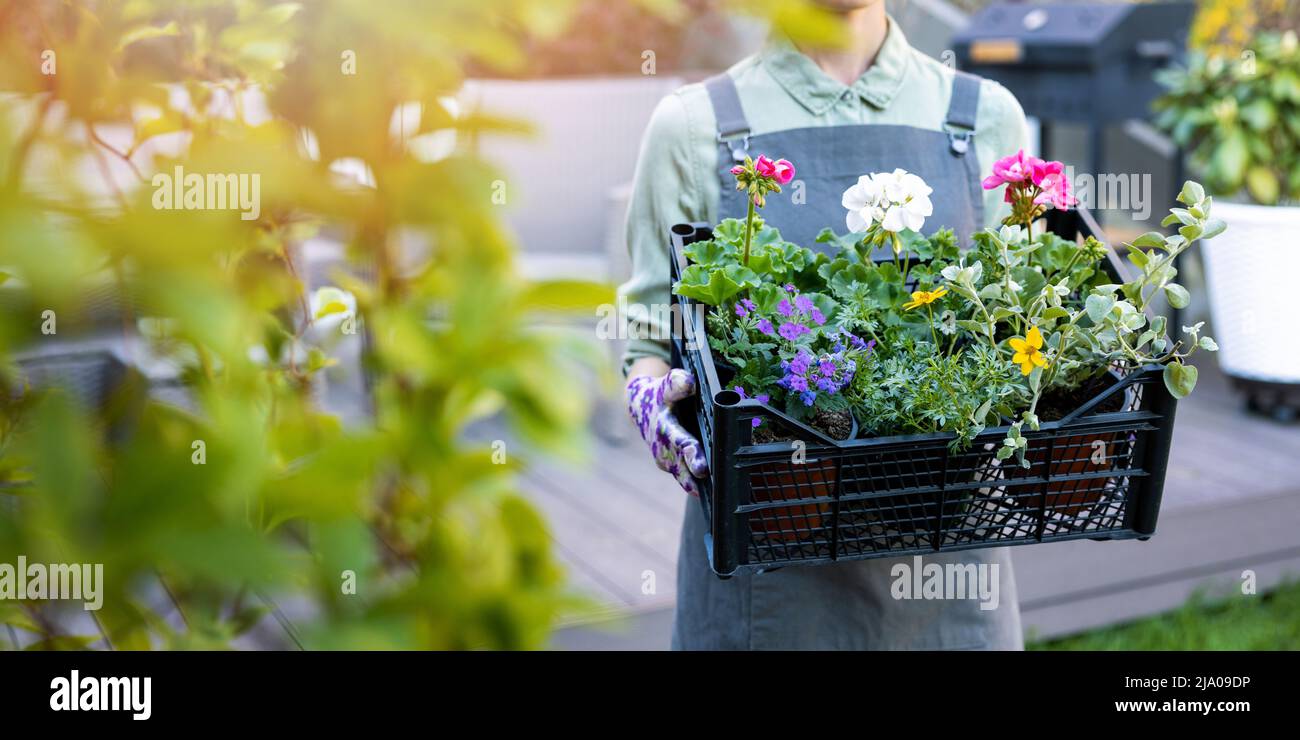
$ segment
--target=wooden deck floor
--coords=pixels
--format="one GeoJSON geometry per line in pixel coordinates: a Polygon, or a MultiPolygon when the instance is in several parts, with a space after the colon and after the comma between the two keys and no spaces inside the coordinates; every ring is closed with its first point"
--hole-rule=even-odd
{"type": "MultiPolygon", "coordinates": [[[[1098,543],[1084,541],[1013,549],[1026,629],[1043,636],[1062,634],[1164,610],[1180,604],[1195,587],[1237,577],[1244,568],[1258,569],[1262,588],[1290,574],[1300,578],[1300,426],[1284,425],[1248,414],[1215,365],[1202,366],[1199,387],[1179,406],[1158,534],[1148,542],[1098,543]]],[[[625,440],[600,440],[592,463],[581,470],[537,463],[526,472],[525,489],[547,516],[558,551],[569,568],[573,581],[614,615],[623,615],[627,628],[617,633],[568,630],[558,641],[561,646],[664,647],[673,594],[682,508],[698,504],[681,493],[673,480],[656,469],[630,425],[625,440]]]]}

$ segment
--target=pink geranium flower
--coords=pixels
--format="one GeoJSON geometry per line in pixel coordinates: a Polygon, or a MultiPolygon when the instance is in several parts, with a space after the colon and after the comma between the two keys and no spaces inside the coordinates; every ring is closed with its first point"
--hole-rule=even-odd
{"type": "Polygon", "coordinates": [[[756,160],[746,157],[743,164],[735,164],[729,171],[736,179],[736,190],[746,193],[750,203],[746,223],[742,264],[748,264],[754,226],[754,209],[764,207],[766,194],[781,192],[781,186],[789,183],[793,179],[795,171],[794,166],[786,159],[773,160],[765,155],[759,155],[756,160]]]}
{"type": "Polygon", "coordinates": [[[1078,201],[1072,194],[1068,175],[1063,164],[1058,161],[1046,161],[1026,154],[1022,150],[1013,155],[997,160],[993,167],[993,173],[983,181],[984,190],[1005,186],[1004,201],[1012,205],[1012,214],[1004,223],[1019,223],[1028,226],[1045,211],[1048,206],[1063,210],[1077,205],[1078,201]]]}
{"type": "Polygon", "coordinates": [[[793,178],[795,171],[793,166],[788,160],[780,159],[774,161],[764,155],[760,155],[754,162],[755,171],[761,176],[773,180],[781,185],[788,184],[793,178]]]}
{"type": "Polygon", "coordinates": [[[1005,184],[1017,185],[1030,181],[1036,168],[1040,167],[1044,164],[1043,160],[1026,154],[1021,150],[1016,153],[995,161],[993,168],[993,174],[983,180],[983,189],[993,189],[1005,184]]]}
{"type": "Polygon", "coordinates": [[[1034,185],[1042,188],[1045,179],[1061,175],[1064,170],[1064,166],[1062,162],[1058,161],[1045,161],[1031,157],[1032,161],[1030,165],[1030,178],[1034,185]]]}
{"type": "MultiPolygon", "coordinates": [[[[1053,173],[1046,173],[1035,184],[1042,190],[1034,199],[1035,204],[1050,204],[1058,209],[1064,210],[1078,204],[1078,200],[1071,194],[1069,178],[1062,172],[1058,171],[1053,173]]],[[[1061,163],[1051,163],[1059,165],[1061,163]]]]}
{"type": "Polygon", "coordinates": [[[793,179],[795,172],[795,168],[788,160],[782,159],[778,159],[774,164],[774,177],[779,184],[783,185],[787,184],[793,179]]]}

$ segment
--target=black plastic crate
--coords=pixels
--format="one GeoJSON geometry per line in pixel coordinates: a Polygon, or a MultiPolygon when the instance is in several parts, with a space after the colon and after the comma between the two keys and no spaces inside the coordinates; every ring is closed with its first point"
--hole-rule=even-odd
{"type": "MultiPolygon", "coordinates": [[[[694,374],[699,392],[679,418],[702,441],[712,473],[700,485],[700,503],[710,527],[705,544],[712,570],[720,576],[779,567],[1080,539],[1146,539],[1155,532],[1177,404],[1164,385],[1161,366],[1144,367],[1123,375],[1112,370],[1114,383],[1068,416],[1022,433],[1029,441],[1027,470],[1014,459],[999,462],[994,455],[1009,427],[986,428],[966,450],[950,452],[951,433],[833,440],[776,409],[727,389],[727,370],[715,364],[704,327],[707,307],[680,296],[673,296],[678,329],[673,333],[673,364],[694,374]],[[752,443],[754,417],[793,430],[806,441],[801,462],[795,462],[791,442],[752,443]]],[[[712,237],[707,224],[678,224],[671,229],[671,262],[674,281],[685,266],[684,245],[712,237]]],[[[1062,235],[1089,231],[1090,219],[1069,211],[1049,220],[1049,228],[1062,235]]],[[[1118,276],[1125,270],[1112,255],[1107,267],[1118,276]]]]}

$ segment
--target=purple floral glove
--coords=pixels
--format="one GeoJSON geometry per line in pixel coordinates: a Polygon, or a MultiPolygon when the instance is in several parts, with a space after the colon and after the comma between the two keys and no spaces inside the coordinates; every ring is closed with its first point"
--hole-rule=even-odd
{"type": "Polygon", "coordinates": [[[696,390],[693,375],[682,369],[673,369],[664,377],[638,376],[629,381],[626,390],[630,413],[659,468],[673,475],[684,490],[691,495],[700,494],[695,479],[708,476],[708,466],[699,441],[683,428],[673,413],[670,405],[694,394],[696,390]]]}

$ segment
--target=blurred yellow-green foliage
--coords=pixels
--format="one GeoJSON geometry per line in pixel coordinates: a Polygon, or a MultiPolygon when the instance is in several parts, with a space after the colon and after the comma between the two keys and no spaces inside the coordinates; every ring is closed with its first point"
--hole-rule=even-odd
{"type": "MultiPolygon", "coordinates": [[[[41,647],[157,647],[222,647],[265,618],[267,595],[311,604],[294,639],[321,648],[528,648],[542,646],[556,618],[572,605],[541,517],[515,490],[520,454],[466,432],[484,417],[503,418],[526,450],[573,457],[583,448],[587,390],[574,366],[585,348],[536,322],[538,312],[591,311],[611,293],[602,286],[532,284],[515,273],[512,242],[498,221],[500,174],[464,144],[486,129],[519,132],[527,127],[453,105],[467,68],[528,77],[532,44],[564,32],[577,0],[0,0],[0,472],[0,562],[103,563],[106,583],[98,635],[66,635],[38,602],[0,601],[0,622],[36,635],[41,647]],[[327,348],[307,342],[322,314],[308,304],[299,262],[303,242],[319,234],[346,244],[348,266],[333,281],[354,295],[372,418],[347,424],[320,409],[319,374],[334,362],[327,348]],[[128,373],[104,405],[30,379],[25,353],[107,323],[177,363],[184,402],[163,403],[138,373],[128,373]],[[178,167],[189,173],[258,175],[261,207],[246,221],[239,211],[157,208],[158,174],[178,167]],[[366,178],[344,178],[330,168],[338,162],[360,163],[366,178]],[[163,619],[159,588],[183,620],[163,619]],[[356,595],[343,593],[344,572],[355,573],[356,595]],[[56,316],[57,334],[41,331],[56,316]]],[[[831,39],[837,29],[807,2],[734,0],[739,11],[764,15],[796,38],[831,39]]],[[[638,0],[660,17],[677,18],[683,7],[672,0],[638,0]]]]}
{"type": "Polygon", "coordinates": [[[1251,43],[1256,34],[1266,31],[1300,30],[1300,0],[1200,0],[1189,38],[1192,46],[1211,54],[1236,56],[1251,43]]]}
{"type": "MultiPolygon", "coordinates": [[[[323,0],[299,4],[252,0],[0,1],[0,257],[6,313],[0,325],[0,561],[103,563],[107,587],[98,622],[114,648],[223,646],[263,615],[262,594],[307,598],[316,608],[299,637],[308,648],[537,648],[570,600],[540,517],[514,490],[518,454],[467,439],[466,426],[484,414],[503,412],[523,440],[551,453],[572,453],[581,447],[586,400],[571,368],[575,351],[529,319],[541,302],[553,311],[555,294],[514,274],[511,242],[498,223],[493,169],[464,150],[417,158],[406,140],[428,132],[464,132],[515,125],[450,110],[468,60],[505,68],[526,64],[516,39],[560,29],[572,3],[553,0],[323,0]],[[186,364],[183,378],[191,408],[160,403],[138,382],[123,382],[106,408],[88,408],[66,393],[28,388],[14,354],[69,335],[91,320],[85,297],[107,288],[118,296],[124,334],[146,325],[186,364]],[[337,277],[356,296],[374,407],[372,424],[346,425],[319,409],[311,391],[328,356],[296,350],[311,320],[294,260],[298,244],[318,232],[344,240],[357,278],[337,277]],[[194,173],[258,173],[262,184],[260,218],[243,221],[235,210],[156,210],[150,176],[179,164],[194,173]],[[157,577],[185,618],[183,630],[162,620],[145,595],[157,577]],[[331,161],[361,159],[373,177],[373,188],[331,174],[331,161]],[[421,107],[418,129],[392,135],[394,110],[412,102],[421,107]],[[266,96],[270,116],[250,116],[239,104],[249,91],[266,96]],[[59,318],[55,337],[39,332],[46,309],[59,318]],[[343,571],[356,573],[356,596],[342,594],[343,571]],[[132,132],[129,145],[108,143],[111,130],[132,132]],[[192,462],[195,440],[206,443],[206,464],[192,462]],[[170,138],[174,153],[149,146],[170,138]]],[[[0,621],[39,633],[45,646],[78,646],[87,641],[54,633],[34,603],[0,602],[0,621]]],[[[589,311],[604,291],[592,287],[567,307],[589,311]]]]}

